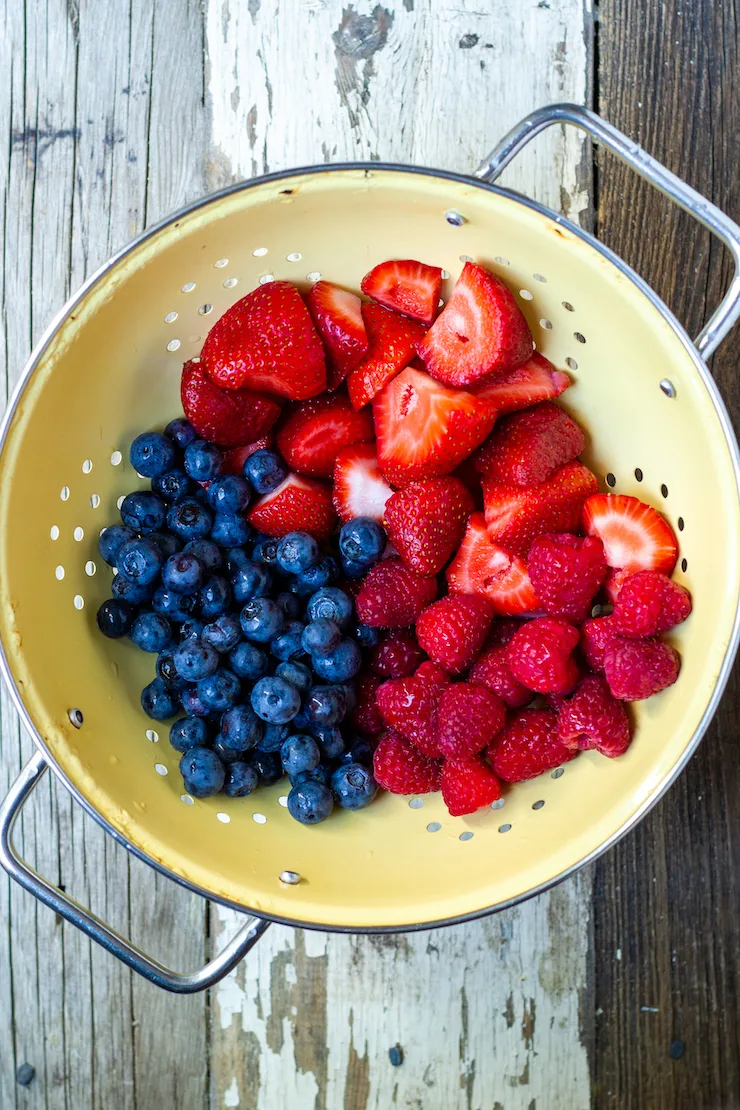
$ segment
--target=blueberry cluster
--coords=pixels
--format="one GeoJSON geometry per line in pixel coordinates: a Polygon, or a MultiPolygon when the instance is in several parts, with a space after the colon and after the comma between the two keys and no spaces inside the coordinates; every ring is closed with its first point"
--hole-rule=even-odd
{"type": "Polygon", "coordinates": [[[243,515],[252,495],[273,491],[287,475],[283,459],[269,450],[258,450],[245,461],[243,475],[222,474],[223,453],[217,446],[199,439],[188,421],[176,418],[162,433],[142,433],[131,445],[130,460],[137,473],[151,480],[151,489],[131,493],[121,502],[121,522],[102,531],[98,545],[102,558],[115,569],[111,597],[97,611],[98,627],[109,638],[128,636],[137,647],[156,656],[156,676],[143,690],[140,703],[149,717],[164,721],[184,712],[170,727],[170,743],[182,755],[180,766],[186,791],[200,799],[222,792],[231,797],[245,797],[259,785],[269,785],[289,775],[288,812],[303,824],[315,824],[327,818],[335,805],[359,810],[373,800],[378,788],[372,776],[372,746],[340,725],[354,704],[353,680],[362,666],[362,648],[374,646],[378,633],[356,621],[352,599],[337,583],[366,572],[381,555],[386,541],[384,530],[370,518],[358,518],[342,526],[335,554],[321,551],[313,536],[296,530],[278,539],[255,533],[243,515]]]}

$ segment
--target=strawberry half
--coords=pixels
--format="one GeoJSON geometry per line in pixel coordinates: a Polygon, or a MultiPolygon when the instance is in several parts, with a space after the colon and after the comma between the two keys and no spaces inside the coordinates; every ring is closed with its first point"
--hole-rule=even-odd
{"type": "Polygon", "coordinates": [[[326,354],[328,389],[334,390],[360,362],[368,349],[368,339],[361,311],[362,302],[357,295],[323,280],[317,282],[307,294],[306,303],[322,340],[326,354]]]}
{"type": "Polygon", "coordinates": [[[184,363],[181,380],[181,401],[184,413],[199,435],[222,447],[237,447],[257,439],[270,429],[280,414],[280,406],[271,398],[265,397],[246,389],[228,391],[215,386],[206,374],[202,362],[191,360],[184,363]]]}
{"type": "Polygon", "coordinates": [[[332,502],[331,492],[324,484],[290,473],[285,480],[273,491],[265,495],[256,502],[247,514],[248,521],[261,532],[274,537],[280,537],[292,531],[304,531],[310,533],[319,542],[325,542],[332,533],[336,518],[332,502]]]}
{"type": "Polygon", "coordinates": [[[508,287],[496,276],[475,263],[466,262],[449,300],[434,324],[417,348],[430,373],[439,380],[456,387],[470,385],[490,375],[512,370],[526,362],[532,356],[533,342],[527,322],[508,287]]]}
{"type": "Polygon", "coordinates": [[[656,510],[630,495],[596,494],[588,498],[583,508],[583,527],[588,534],[597,536],[603,543],[608,566],[632,572],[643,570],[657,570],[670,575],[676,563],[678,552],[677,540],[670,526],[656,510]]]}
{"type": "Polygon", "coordinates": [[[367,355],[350,375],[347,382],[350,399],[354,408],[358,410],[371,401],[379,391],[403,369],[415,356],[415,346],[427,329],[421,324],[403,317],[377,304],[362,304],[362,313],[369,339],[369,349],[367,355]]]}
{"type": "Polygon", "coordinates": [[[490,434],[496,418],[496,410],[486,402],[465,391],[448,387],[421,371],[408,367],[391,382],[375,399],[373,409],[378,449],[378,460],[382,471],[392,484],[403,487],[416,480],[449,474],[490,434]]]}
{"type": "Polygon", "coordinates": [[[379,467],[374,443],[363,443],[344,448],[338,452],[335,462],[333,503],[342,523],[359,516],[370,517],[382,524],[385,516],[385,506],[393,491],[386,481],[379,467]]]}
{"type": "Polygon", "coordinates": [[[441,268],[424,264],[414,260],[390,260],[375,266],[363,279],[361,285],[362,292],[384,306],[428,324],[433,322],[439,302],[442,278],[441,268]]]}
{"type": "Polygon", "coordinates": [[[440,571],[457,548],[463,535],[468,517],[473,508],[472,498],[463,483],[454,477],[440,477],[414,483],[390,497],[385,507],[385,525],[388,537],[406,565],[420,575],[435,575],[440,571]]]}
{"type": "Polygon", "coordinates": [[[476,469],[482,474],[500,484],[527,488],[546,481],[559,469],[577,457],[585,449],[585,436],[579,425],[562,409],[549,401],[525,411],[511,414],[500,420],[489,438],[477,452],[475,460],[476,469]]]}
{"type": "Polygon", "coordinates": [[[498,614],[509,616],[535,612],[541,608],[531,583],[526,566],[522,560],[491,541],[482,513],[475,513],[470,516],[463,541],[456,557],[447,570],[447,579],[450,593],[479,594],[489,599],[498,614]]]}
{"type": "Polygon", "coordinates": [[[516,369],[498,375],[490,382],[476,387],[474,391],[476,395],[492,403],[500,414],[522,409],[543,401],[552,400],[561,395],[571,384],[568,374],[555,368],[545,357],[535,352],[524,364],[516,369]]]}
{"type": "Polygon", "coordinates": [[[341,392],[332,394],[325,394],[302,403],[288,415],[279,430],[276,437],[278,449],[292,470],[315,477],[332,477],[335,460],[340,449],[355,443],[365,442],[374,439],[373,421],[369,412],[355,412],[345,394],[341,392]]]}
{"type": "Polygon", "coordinates": [[[286,281],[273,281],[258,287],[229,308],[213,326],[206,337],[201,356],[207,373],[216,385],[231,390],[247,387],[297,400],[303,400],[321,393],[326,387],[326,371],[323,348],[308,310],[295,286],[286,281]]]}

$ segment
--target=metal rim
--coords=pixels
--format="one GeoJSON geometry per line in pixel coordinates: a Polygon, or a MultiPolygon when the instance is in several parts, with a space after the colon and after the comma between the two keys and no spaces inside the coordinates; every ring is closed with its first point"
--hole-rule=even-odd
{"type": "MultiPolygon", "coordinates": [[[[379,171],[428,176],[469,186],[512,200],[551,220],[597,251],[638,288],[674,331],[697,370],[719,418],[732,459],[736,491],[740,498],[740,450],[724,401],[708,369],[684,328],[655,291],[625,262],[598,239],[544,205],[514,191],[460,173],[403,164],[351,162],[295,168],[266,175],[222,189],[186,206],[145,230],[94,272],[53,318],[35,346],[11,396],[0,426],[0,449],[2,453],[12,420],[27,386],[47,348],[73,310],[91,289],[123,259],[171,224],[224,198],[270,182],[278,182],[309,174],[362,171],[369,175],[379,171]]],[[[548,890],[600,857],[635,827],[668,791],[697,749],[715,713],[727,683],[740,640],[740,600],[738,596],[731,635],[712,695],[694,734],[670,772],[640,806],[607,840],[557,875],[525,893],[473,912],[427,922],[375,927],[336,925],[312,922],[264,913],[213,893],[180,876],[126,839],[79,791],[62,771],[30,718],[9,667],[4,645],[0,640],[0,670],[22,721],[54,774],[86,812],[125,849],[169,879],[207,899],[238,911],[293,927],[340,933],[379,934],[421,931],[476,920],[521,903],[548,890]]]]}

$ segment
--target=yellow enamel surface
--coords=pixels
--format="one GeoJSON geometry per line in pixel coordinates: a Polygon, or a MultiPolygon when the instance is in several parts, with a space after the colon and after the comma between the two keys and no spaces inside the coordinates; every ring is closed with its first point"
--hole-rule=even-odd
{"type": "Polygon", "coordinates": [[[47,348],[18,408],[0,462],[0,630],[10,669],[31,719],[66,777],[112,826],[150,857],[202,889],[257,911],[320,925],[391,928],[469,914],[526,894],[572,867],[611,837],[641,808],[681,758],[708,704],[729,642],[738,599],[738,498],[728,445],[710,397],[679,337],[635,286],[595,250],[538,213],[476,187],[407,172],[352,170],[268,183],[214,202],[161,231],[129,255],[91,290],[47,348]],[[587,459],[601,477],[613,472],[617,491],[638,494],[659,507],[677,528],[688,570],[676,576],[693,590],[695,613],[673,638],[684,658],[678,685],[635,710],[637,736],[628,754],[617,762],[582,754],[557,780],[548,775],[507,792],[504,808],[457,819],[448,816],[438,796],[427,797],[419,809],[386,794],[362,814],[339,814],[313,830],[296,825],[278,800],[284,785],[237,802],[222,798],[186,805],[166,726],[148,720],[139,707],[139,691],[153,674],[153,660],[126,643],[108,643],[95,630],[95,610],[109,592],[110,572],[97,555],[97,533],[117,518],[116,499],[140,483],[126,461],[129,442],[143,429],[159,428],[179,411],[178,385],[182,359],[197,354],[209,326],[225,308],[268,274],[306,284],[310,273],[353,287],[371,266],[388,257],[417,257],[444,266],[455,279],[465,254],[499,272],[514,290],[534,297],[520,300],[541,351],[564,369],[568,358],[578,363],[563,404],[582,421],[592,440],[587,459]],[[282,886],[277,875],[287,868],[304,876],[297,887],[282,886]],[[468,219],[460,229],[448,225],[443,214],[454,207],[468,219]],[[80,707],[85,722],[78,731],[67,719],[69,708],[80,707]],[[678,395],[667,399],[657,383],[668,376],[678,395]],[[115,450],[125,457],[118,467],[109,462],[115,450]]]}

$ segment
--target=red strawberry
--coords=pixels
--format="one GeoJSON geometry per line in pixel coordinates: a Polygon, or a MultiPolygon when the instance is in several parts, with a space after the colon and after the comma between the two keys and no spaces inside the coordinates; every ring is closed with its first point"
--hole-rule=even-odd
{"type": "Polygon", "coordinates": [[[672,685],[678,678],[681,662],[678,652],[670,645],[658,639],[629,639],[615,636],[607,646],[604,655],[604,673],[612,695],[616,698],[627,701],[644,700],[672,685]]]}
{"type": "Polygon", "coordinates": [[[676,538],[670,526],[656,510],[630,495],[595,494],[585,502],[583,509],[583,527],[588,534],[598,536],[603,542],[608,566],[629,571],[654,570],[670,574],[675,566],[678,550],[676,538]]]}
{"type": "Polygon", "coordinates": [[[441,695],[437,711],[437,734],[440,752],[448,759],[463,759],[482,751],[504,725],[506,717],[505,705],[497,695],[484,686],[466,682],[450,683],[441,695]]]}
{"type": "Polygon", "coordinates": [[[474,391],[477,396],[490,402],[500,414],[526,408],[536,403],[557,398],[571,383],[568,374],[555,368],[545,357],[538,353],[533,353],[529,360],[517,369],[498,374],[490,381],[476,387],[474,391]]]}
{"type": "Polygon", "coordinates": [[[604,586],[607,597],[610,604],[615,605],[621,588],[630,576],[632,572],[613,568],[609,568],[604,586]]]}
{"type": "Polygon", "coordinates": [[[451,477],[440,477],[413,483],[390,497],[385,507],[385,525],[388,537],[408,567],[422,575],[434,575],[439,572],[457,548],[462,538],[468,517],[473,507],[472,500],[466,488],[458,479],[451,477]]]}
{"type": "Polygon", "coordinates": [[[593,599],[605,579],[607,570],[602,542],[594,537],[580,537],[566,533],[543,535],[534,540],[529,553],[528,568],[531,581],[542,606],[549,615],[565,617],[580,624],[589,614],[593,599]]]}
{"type": "Polygon", "coordinates": [[[278,449],[290,467],[297,472],[316,477],[332,477],[336,456],[341,449],[352,444],[374,440],[373,423],[369,412],[356,413],[343,393],[339,393],[326,394],[301,403],[287,417],[280,427],[276,438],[278,449]]]}
{"type": "Polygon", "coordinates": [[[432,323],[438,307],[443,273],[439,267],[431,266],[412,260],[391,260],[376,265],[363,279],[361,285],[362,292],[388,308],[420,320],[428,325],[432,323]]]}
{"type": "Polygon", "coordinates": [[[593,671],[603,671],[605,653],[608,646],[617,634],[611,615],[607,615],[585,621],[581,628],[581,649],[588,665],[593,671]]]}
{"type": "Polygon", "coordinates": [[[463,595],[448,595],[426,608],[417,619],[416,628],[418,642],[432,660],[451,673],[458,673],[470,666],[479,654],[491,626],[494,614],[493,606],[486,598],[475,594],[463,595]]]}
{"type": "Polygon", "coordinates": [[[181,381],[181,401],[184,413],[199,435],[222,447],[234,447],[256,440],[270,429],[280,414],[280,406],[271,398],[265,397],[246,389],[228,391],[217,387],[206,375],[201,361],[190,360],[184,364],[181,381]]]}
{"type": "Polygon", "coordinates": [[[323,348],[308,311],[296,287],[286,281],[272,281],[258,287],[229,308],[213,326],[206,337],[201,356],[207,373],[216,385],[231,390],[247,387],[298,400],[314,396],[326,389],[326,371],[323,348]]]}
{"type": "Polygon", "coordinates": [[[273,444],[273,435],[269,432],[267,435],[245,446],[228,449],[223,452],[221,474],[235,474],[242,475],[245,461],[258,450],[271,448],[273,444]]]}
{"type": "Polygon", "coordinates": [[[349,716],[350,724],[363,734],[372,736],[381,733],[385,727],[384,721],[377,704],[376,694],[383,681],[378,675],[365,673],[358,676],[356,680],[356,703],[349,716]]]}
{"type": "Polygon", "coordinates": [[[514,636],[507,647],[507,659],[513,675],[521,684],[538,693],[545,694],[549,693],[560,694],[569,692],[575,685],[579,677],[578,667],[571,655],[579,640],[579,631],[561,617],[544,617],[525,623],[514,636]]]}
{"type": "Polygon", "coordinates": [[[280,537],[292,531],[307,531],[320,542],[325,542],[332,533],[336,518],[332,504],[331,491],[321,483],[289,473],[285,480],[273,491],[263,496],[252,506],[247,515],[248,522],[261,532],[274,537],[280,537]]]}
{"type": "Polygon", "coordinates": [[[476,453],[475,464],[478,471],[499,484],[526,488],[547,481],[557,470],[577,457],[585,449],[585,437],[581,428],[566,412],[551,402],[545,402],[531,409],[511,414],[500,420],[489,438],[476,453]]]}
{"type": "Polygon", "coordinates": [[[455,470],[452,476],[456,478],[463,483],[470,494],[473,500],[476,510],[482,510],[483,504],[482,494],[481,477],[475,468],[473,458],[467,457],[455,470]]]}
{"type": "Polygon", "coordinates": [[[406,567],[399,558],[392,557],[376,564],[365,578],[356,599],[356,609],[359,620],[372,627],[400,628],[412,624],[420,614],[437,596],[437,583],[435,579],[420,577],[406,567]]]}
{"type": "Polygon", "coordinates": [[[465,536],[456,557],[446,571],[450,593],[474,593],[487,597],[498,614],[509,615],[533,612],[541,608],[523,561],[490,540],[483,515],[475,512],[469,519],[465,536]]]}
{"type": "Polygon", "coordinates": [[[573,532],[578,529],[584,503],[598,487],[597,478],[581,463],[574,461],[561,468],[545,483],[525,490],[502,486],[489,479],[483,479],[485,517],[490,539],[517,554],[526,557],[533,541],[537,536],[547,532],[573,532]]]}
{"type": "Polygon", "coordinates": [[[374,754],[373,765],[373,774],[378,784],[391,793],[404,795],[425,793],[438,790],[440,785],[440,763],[423,755],[416,747],[397,733],[390,730],[380,739],[374,754]]]}
{"type": "Polygon", "coordinates": [[[424,654],[419,647],[415,637],[410,630],[400,629],[386,636],[377,646],[374,650],[370,660],[370,667],[376,674],[392,678],[404,677],[412,674],[421,663],[424,658],[424,654]]]}
{"type": "Polygon", "coordinates": [[[506,782],[513,783],[525,781],[558,767],[574,758],[577,752],[564,745],[558,735],[558,716],[553,709],[525,709],[511,716],[506,726],[487,753],[496,774],[506,782]]]}
{"type": "Polygon", "coordinates": [[[612,616],[612,622],[617,634],[631,638],[652,636],[669,630],[684,621],[691,614],[692,605],[689,591],[660,572],[640,571],[630,576],[620,590],[612,616]]]}
{"type": "Polygon", "coordinates": [[[481,808],[490,805],[501,797],[501,788],[499,780],[486,763],[478,755],[464,760],[447,761],[443,764],[440,779],[443,799],[451,816],[461,816],[472,813],[481,808]]]}
{"type": "Polygon", "coordinates": [[[508,664],[507,647],[504,643],[488,647],[479,657],[469,674],[469,681],[485,687],[494,693],[510,708],[522,707],[532,700],[532,691],[522,685],[514,676],[508,664]]]}
{"type": "Polygon", "coordinates": [[[354,408],[358,410],[371,401],[379,391],[401,371],[415,356],[415,345],[425,332],[424,326],[401,316],[379,305],[365,303],[361,307],[369,338],[369,352],[350,375],[347,382],[350,399],[354,408]]]}
{"type": "Polygon", "coordinates": [[[583,679],[574,693],[560,709],[558,720],[558,738],[565,746],[574,751],[595,749],[605,756],[616,757],[624,754],[630,744],[631,736],[629,720],[623,704],[612,696],[606,681],[601,676],[588,676],[583,679]]]}
{"type": "Polygon", "coordinates": [[[381,469],[391,483],[398,486],[404,486],[416,480],[448,474],[484,440],[493,426],[496,416],[494,409],[468,392],[449,388],[422,372],[409,367],[394,379],[375,399],[373,409],[378,446],[378,458],[381,469]]]}
{"type": "Polygon", "coordinates": [[[344,448],[339,451],[335,460],[333,502],[340,519],[344,523],[358,516],[368,516],[383,524],[386,503],[393,491],[386,481],[379,467],[374,443],[365,443],[344,448]]]}
{"type": "Polygon", "coordinates": [[[359,363],[368,349],[368,340],[361,310],[361,301],[359,296],[321,279],[307,293],[306,302],[314,322],[323,342],[326,356],[329,389],[335,389],[359,363]]]}
{"type": "Polygon", "coordinates": [[[449,385],[460,387],[473,384],[490,375],[512,370],[526,362],[532,356],[533,342],[528,325],[511,292],[499,278],[472,262],[466,262],[447,304],[426,336],[417,345],[418,352],[433,376],[449,385]]]}
{"type": "Polygon", "coordinates": [[[384,721],[418,748],[421,752],[430,757],[440,755],[437,733],[437,709],[442,693],[449,684],[449,679],[445,672],[434,664],[428,663],[421,666],[414,675],[386,681],[379,688],[376,695],[378,709],[384,721]]]}

